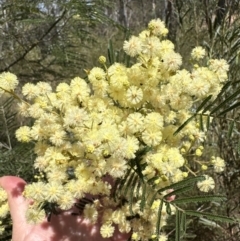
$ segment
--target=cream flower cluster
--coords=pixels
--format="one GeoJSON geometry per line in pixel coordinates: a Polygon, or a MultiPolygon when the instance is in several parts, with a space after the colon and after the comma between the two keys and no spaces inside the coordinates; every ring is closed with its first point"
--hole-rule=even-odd
{"type": "MultiPolygon", "coordinates": [[[[35,142],[35,152],[37,156],[34,166],[45,177],[37,182],[27,185],[24,192],[25,197],[34,200],[34,205],[28,210],[27,215],[28,220],[33,223],[41,221],[44,217],[44,212],[37,209],[47,202],[56,203],[60,209],[68,210],[79,199],[84,198],[87,194],[98,198],[94,202],[85,206],[83,213],[93,224],[97,221],[99,211],[102,215],[100,232],[104,238],[112,237],[116,224],[121,232],[132,232],[132,240],[147,240],[156,234],[157,215],[162,195],[157,196],[152,204],[146,199],[146,209],[141,210],[140,205],[141,188],[135,191],[136,196],[130,206],[127,196],[123,197],[128,201],[123,205],[119,204],[123,201],[111,199],[112,187],[116,178],[123,178],[131,167],[130,162],[136,157],[137,153],[147,147],[149,150],[141,160],[145,167],[142,173],[146,181],[154,177],[156,190],[184,179],[190,174],[195,174],[191,169],[191,162],[196,162],[200,170],[203,163],[206,167],[213,164],[203,161],[201,144],[206,136],[200,129],[195,119],[191,122],[177,135],[173,135],[180,125],[190,117],[197,101],[201,101],[209,95],[216,97],[227,78],[228,65],[225,60],[210,59],[207,65],[194,67],[191,71],[180,68],[182,64],[182,56],[174,51],[174,46],[172,42],[164,38],[168,31],[162,21],[158,19],[150,22],[146,30],[124,42],[123,50],[129,55],[136,58],[136,63],[129,68],[119,62],[107,67],[103,55],[99,59],[103,67],[94,67],[88,73],[87,80],[79,77],[72,79],[70,83],[59,83],[54,92],[48,83],[42,82],[35,84],[28,83],[22,87],[22,93],[26,101],[19,103],[19,112],[25,117],[30,117],[34,119],[33,126],[21,126],[16,132],[17,139],[22,142],[35,142]]],[[[209,178],[203,183],[198,184],[199,189],[206,192],[214,188],[214,182],[209,182],[209,178]]],[[[224,160],[214,159],[215,171],[222,171],[224,167],[224,160]]],[[[206,53],[199,48],[194,50],[192,54],[196,59],[200,59],[206,53]]],[[[168,215],[164,205],[161,218],[161,227],[165,226],[168,215]]],[[[167,236],[162,232],[159,240],[167,240],[167,236]]]]}
{"type": "Polygon", "coordinates": [[[2,94],[6,92],[10,92],[14,90],[17,86],[19,82],[16,76],[16,75],[13,74],[9,72],[3,72],[2,74],[1,72],[0,79],[0,98],[2,94]]]}
{"type": "Polygon", "coordinates": [[[0,187],[0,235],[4,233],[5,227],[4,223],[1,220],[5,220],[4,219],[8,214],[9,216],[9,208],[7,200],[7,193],[1,188],[0,187]]]}

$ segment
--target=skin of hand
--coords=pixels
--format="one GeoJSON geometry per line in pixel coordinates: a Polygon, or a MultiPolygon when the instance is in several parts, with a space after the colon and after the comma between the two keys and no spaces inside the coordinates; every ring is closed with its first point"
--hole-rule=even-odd
{"type": "Polygon", "coordinates": [[[80,215],[75,216],[71,215],[71,211],[65,211],[60,214],[56,215],[52,214],[50,222],[47,221],[47,217],[44,222],[36,225],[32,225],[27,223],[25,217],[25,213],[29,205],[31,205],[31,202],[25,199],[22,195],[26,182],[22,179],[18,177],[12,176],[5,176],[0,178],[0,186],[7,192],[10,211],[11,216],[13,224],[12,241],[127,241],[131,234],[124,234],[119,232],[116,227],[112,238],[103,238],[100,233],[100,228],[101,226],[99,222],[93,225],[89,223],[87,219],[84,218],[80,215]]]}

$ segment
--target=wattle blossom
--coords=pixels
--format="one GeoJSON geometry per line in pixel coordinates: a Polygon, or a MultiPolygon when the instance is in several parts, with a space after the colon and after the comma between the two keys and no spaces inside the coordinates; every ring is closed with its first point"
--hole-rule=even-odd
{"type": "Polygon", "coordinates": [[[16,75],[13,74],[9,72],[3,72],[0,76],[0,94],[3,93],[5,92],[3,91],[8,91],[10,92],[14,90],[17,86],[19,82],[16,75]]]}
{"type": "Polygon", "coordinates": [[[201,181],[198,182],[197,185],[200,191],[204,192],[208,192],[214,189],[215,185],[214,179],[211,177],[207,175],[205,175],[205,180],[201,181]]]}
{"type": "Polygon", "coordinates": [[[142,48],[143,50],[142,46],[142,42],[139,40],[140,39],[134,36],[132,36],[128,41],[124,41],[123,50],[124,48],[124,50],[129,56],[134,57],[140,54],[141,54],[142,48]]]}
{"type": "MultiPolygon", "coordinates": [[[[120,232],[131,232],[131,240],[146,240],[157,237],[155,228],[158,221],[158,211],[163,193],[159,194],[151,205],[147,195],[144,211],[140,209],[141,197],[144,193],[141,187],[133,189],[131,203],[127,194],[121,193],[122,198],[127,201],[123,204],[122,199],[112,199],[112,194],[115,181],[127,178],[126,183],[130,182],[126,174],[138,169],[132,165],[136,162],[144,167],[141,178],[146,184],[151,178],[154,182],[153,192],[169,185],[180,181],[194,173],[191,169],[191,163],[203,174],[211,165],[214,172],[222,172],[225,166],[224,160],[219,157],[214,157],[209,163],[202,159],[204,151],[202,147],[206,134],[199,127],[197,118],[188,123],[178,134],[174,135],[179,126],[189,118],[195,110],[195,103],[203,101],[207,96],[212,95],[213,100],[221,90],[223,84],[227,79],[227,73],[229,66],[225,60],[210,59],[208,63],[202,63],[206,54],[204,48],[196,47],[190,54],[195,61],[202,60],[201,64],[193,66],[187,70],[182,68],[182,56],[174,51],[174,44],[169,40],[164,39],[168,31],[161,20],[157,19],[150,22],[147,29],[143,31],[137,36],[131,36],[129,40],[124,42],[123,49],[129,56],[134,57],[135,63],[128,67],[121,63],[114,63],[110,66],[106,66],[106,59],[103,55],[98,60],[104,67],[93,67],[87,74],[87,80],[79,77],[73,78],[69,83],[59,83],[54,91],[48,83],[40,82],[36,84],[28,83],[22,87],[22,94],[27,101],[20,102],[19,111],[24,117],[30,117],[34,120],[32,126],[22,126],[16,132],[16,138],[21,142],[31,142],[35,143],[34,151],[37,156],[34,163],[34,168],[46,178],[27,185],[24,193],[25,197],[34,200],[34,205],[30,207],[26,214],[29,222],[34,223],[42,221],[45,215],[42,207],[45,202],[50,202],[67,211],[76,201],[89,195],[97,197],[94,203],[85,205],[83,212],[84,217],[93,223],[97,222],[100,210],[102,216],[100,232],[103,238],[112,238],[116,226],[120,232]],[[138,153],[144,153],[140,159],[138,153]]],[[[1,73],[0,78],[0,93],[13,91],[18,83],[16,76],[10,73],[1,73]]],[[[214,189],[215,184],[213,178],[205,173],[205,180],[197,183],[198,188],[205,193],[214,189]]],[[[163,205],[161,216],[159,240],[166,241],[167,237],[162,228],[166,225],[169,214],[163,205]]],[[[5,217],[8,212],[6,204],[6,195],[2,195],[0,190],[0,218],[5,217]]],[[[174,206],[170,204],[173,211],[174,206]]]]}
{"type": "Polygon", "coordinates": [[[203,59],[205,57],[206,53],[205,49],[200,46],[195,47],[192,51],[191,54],[191,55],[193,59],[198,60],[203,59]]]}

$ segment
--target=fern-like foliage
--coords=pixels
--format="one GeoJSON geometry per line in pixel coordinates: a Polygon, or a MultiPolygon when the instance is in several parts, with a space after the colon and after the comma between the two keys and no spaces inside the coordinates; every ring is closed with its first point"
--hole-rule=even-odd
{"type": "MultiPolygon", "coordinates": [[[[212,33],[209,42],[203,40],[203,45],[207,50],[209,54],[209,58],[224,58],[228,62],[229,66],[229,80],[223,87],[217,98],[212,101],[209,95],[195,110],[192,116],[179,127],[175,134],[176,134],[181,130],[194,118],[198,117],[200,125],[203,131],[205,128],[208,130],[210,126],[210,119],[214,117],[217,121],[222,120],[226,121],[228,128],[228,139],[232,136],[234,130],[236,131],[236,126],[238,126],[240,121],[238,111],[240,104],[239,98],[240,94],[239,65],[239,56],[240,40],[239,38],[240,34],[239,27],[240,19],[236,18],[232,24],[226,20],[212,33]]],[[[226,9],[226,11],[231,11],[230,9],[226,9]]],[[[231,12],[229,12],[229,13],[231,17],[231,12]]]]}
{"type": "Polygon", "coordinates": [[[19,126],[19,122],[17,118],[17,113],[14,109],[15,103],[13,97],[7,97],[5,98],[1,98],[0,107],[0,176],[9,175],[13,175],[20,176],[28,181],[32,180],[33,176],[33,163],[34,157],[33,148],[33,144],[26,144],[18,143],[15,138],[15,131],[19,126]]]}
{"type": "Polygon", "coordinates": [[[214,101],[211,101],[212,96],[208,96],[196,109],[196,111],[192,114],[193,115],[189,118],[176,130],[175,135],[179,133],[189,122],[196,118],[200,119],[199,120],[200,127],[204,132],[205,128],[208,130],[210,126],[210,119],[213,118],[224,118],[225,120],[230,122],[229,130],[228,134],[229,138],[232,135],[234,124],[239,122],[238,118],[234,118],[234,119],[227,118],[227,114],[235,110],[240,106],[240,102],[235,100],[239,97],[240,93],[240,87],[237,88],[234,92],[229,94],[226,98],[222,98],[228,91],[228,89],[231,84],[231,82],[227,82],[222,89],[222,90],[214,101]]]}
{"type": "Polygon", "coordinates": [[[164,209],[170,215],[175,215],[175,241],[179,241],[187,235],[187,217],[193,216],[207,220],[211,220],[219,222],[235,223],[239,221],[225,216],[217,215],[199,210],[188,210],[189,206],[186,209],[186,204],[195,204],[206,203],[208,204],[212,202],[219,203],[227,199],[221,195],[196,195],[187,197],[187,192],[191,191],[195,186],[196,182],[205,180],[204,176],[191,177],[170,185],[166,185],[165,187],[158,189],[152,180],[144,177],[143,172],[146,166],[143,160],[144,155],[150,150],[146,148],[141,152],[138,153],[135,159],[131,160],[129,169],[124,178],[116,182],[114,189],[113,197],[116,199],[122,199],[124,203],[129,202],[130,212],[133,216],[129,217],[130,219],[139,218],[138,215],[134,215],[132,208],[134,204],[137,200],[140,200],[140,209],[142,212],[147,208],[151,207],[153,203],[156,199],[161,199],[158,210],[156,228],[156,232],[157,238],[160,233],[161,221],[161,216],[164,209]],[[171,201],[168,198],[176,194],[176,199],[171,201]],[[163,193],[168,190],[173,190],[164,195],[163,193]]]}
{"type": "Polygon", "coordinates": [[[3,100],[1,97],[0,108],[0,148],[3,149],[11,150],[12,148],[12,144],[13,132],[17,127],[16,116],[16,112],[13,112],[11,108],[14,101],[14,97],[10,97],[3,100]]]}
{"type": "Polygon", "coordinates": [[[19,176],[27,181],[31,181],[33,180],[35,171],[34,172],[33,164],[35,156],[33,150],[33,145],[31,144],[18,144],[15,146],[10,150],[4,151],[5,152],[0,152],[0,176],[9,175],[15,176],[19,176]]]}

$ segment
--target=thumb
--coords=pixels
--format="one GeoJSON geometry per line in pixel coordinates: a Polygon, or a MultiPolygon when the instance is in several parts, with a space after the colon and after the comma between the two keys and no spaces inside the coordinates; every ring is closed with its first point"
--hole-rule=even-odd
{"type": "Polygon", "coordinates": [[[22,193],[26,184],[26,182],[22,179],[18,177],[14,176],[5,176],[0,178],[0,186],[7,192],[9,208],[10,208],[10,212],[13,223],[13,235],[14,237],[14,233],[18,230],[21,230],[26,224],[25,214],[28,206],[28,202],[26,201],[22,195],[22,193]]]}

